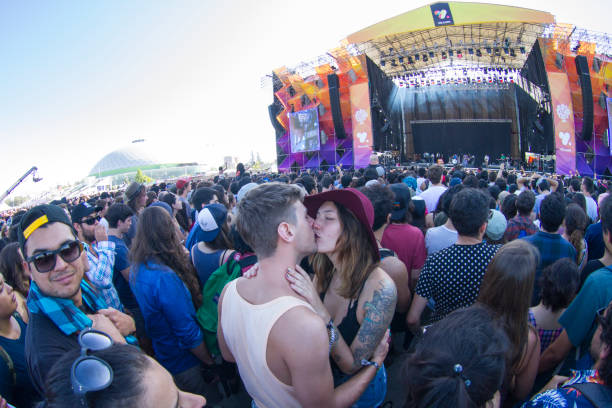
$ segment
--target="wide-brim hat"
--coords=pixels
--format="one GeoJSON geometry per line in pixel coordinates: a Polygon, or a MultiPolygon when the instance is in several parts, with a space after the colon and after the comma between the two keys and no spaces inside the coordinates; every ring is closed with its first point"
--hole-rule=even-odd
{"type": "Polygon", "coordinates": [[[304,203],[308,211],[309,216],[316,218],[317,211],[323,203],[329,201],[340,204],[349,210],[357,219],[362,225],[365,230],[369,240],[371,249],[375,260],[380,260],[377,242],[372,229],[374,218],[374,209],[369,199],[361,192],[353,188],[344,188],[346,189],[333,190],[313,195],[305,196],[304,203]]]}
{"type": "Polygon", "coordinates": [[[221,204],[213,203],[214,204],[209,204],[203,207],[201,211],[198,213],[197,220],[199,226],[202,231],[201,237],[204,242],[211,242],[217,237],[222,227],[226,220],[227,214],[227,208],[221,204]]]}
{"type": "Polygon", "coordinates": [[[139,183],[135,182],[132,182],[128,187],[125,192],[125,195],[126,203],[132,200],[138,196],[142,191],[145,188],[144,184],[139,183]]]}

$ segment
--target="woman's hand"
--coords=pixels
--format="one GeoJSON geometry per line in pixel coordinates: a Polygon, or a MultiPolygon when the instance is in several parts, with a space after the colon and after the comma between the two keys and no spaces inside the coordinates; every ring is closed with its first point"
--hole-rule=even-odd
{"type": "Polygon", "coordinates": [[[306,272],[298,265],[294,268],[288,268],[286,276],[291,288],[299,295],[306,299],[313,307],[316,313],[326,322],[330,320],[331,316],[322,302],[314,286],[312,281],[306,272]]]}

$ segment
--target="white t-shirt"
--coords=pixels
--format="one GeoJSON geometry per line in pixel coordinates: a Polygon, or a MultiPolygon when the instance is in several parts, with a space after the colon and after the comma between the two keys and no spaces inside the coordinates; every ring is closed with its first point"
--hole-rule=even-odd
{"type": "Polygon", "coordinates": [[[598,209],[597,204],[593,198],[585,195],[586,202],[587,214],[594,223],[597,219],[598,213],[598,209]]]}
{"type": "Polygon", "coordinates": [[[449,229],[445,225],[441,225],[441,226],[428,229],[425,236],[425,244],[427,251],[428,256],[440,250],[444,249],[453,245],[457,241],[458,235],[457,231],[449,229]]]}
{"type": "Polygon", "coordinates": [[[427,190],[423,191],[420,195],[424,200],[426,204],[427,209],[429,213],[433,213],[435,211],[439,198],[446,190],[448,188],[442,185],[434,186],[430,186],[427,190]]]}

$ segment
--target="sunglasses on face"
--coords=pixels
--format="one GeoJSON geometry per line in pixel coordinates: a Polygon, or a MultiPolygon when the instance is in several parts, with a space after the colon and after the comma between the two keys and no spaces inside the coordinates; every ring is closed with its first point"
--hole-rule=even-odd
{"type": "Polygon", "coordinates": [[[66,263],[75,262],[81,254],[84,248],[82,243],[78,240],[74,240],[66,243],[56,250],[46,251],[35,254],[27,258],[26,261],[34,264],[38,272],[43,273],[47,273],[55,268],[58,254],[66,263]]]}
{"type": "Polygon", "coordinates": [[[97,217],[93,217],[86,219],[82,220],[81,223],[84,223],[88,225],[93,225],[97,222],[101,220],[101,217],[99,216],[95,216],[97,217]]]}

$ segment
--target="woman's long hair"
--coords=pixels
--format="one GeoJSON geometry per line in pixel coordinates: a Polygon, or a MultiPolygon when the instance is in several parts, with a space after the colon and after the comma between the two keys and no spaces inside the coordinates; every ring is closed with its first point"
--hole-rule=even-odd
{"type": "Polygon", "coordinates": [[[7,245],[0,252],[0,272],[4,276],[5,282],[9,284],[15,290],[25,297],[27,298],[29,290],[30,283],[25,274],[22,263],[23,259],[19,249],[19,244],[14,242],[7,245]]]}
{"type": "Polygon", "coordinates": [[[151,261],[165,265],[174,271],[186,285],[191,295],[193,303],[196,309],[202,304],[202,295],[195,270],[184,247],[180,244],[180,239],[172,219],[165,209],[157,207],[149,207],[143,210],[139,217],[136,235],[134,239],[130,253],[132,264],[145,264],[151,261]]]}
{"type": "Polygon", "coordinates": [[[219,232],[217,236],[212,241],[208,242],[204,242],[207,247],[213,250],[218,250],[233,249],[233,244],[231,236],[231,233],[229,225],[226,220],[221,227],[219,232]]]}
{"type": "Polygon", "coordinates": [[[535,247],[523,240],[514,240],[501,248],[492,260],[485,273],[479,295],[478,301],[487,306],[500,318],[504,325],[505,330],[512,346],[508,368],[510,373],[517,368],[526,349],[528,337],[528,312],[532,296],[536,268],[539,262],[539,255],[535,247]]]}
{"type": "Polygon", "coordinates": [[[573,245],[576,250],[577,256],[576,263],[580,262],[580,257],[585,245],[583,240],[585,231],[587,224],[587,217],[585,212],[578,204],[570,203],[567,207],[564,221],[565,221],[566,234],[569,238],[569,242],[573,245]]]}
{"type": "Polygon", "coordinates": [[[313,256],[312,263],[317,279],[319,292],[325,292],[329,286],[334,272],[339,273],[342,282],[337,293],[344,298],[355,299],[370,274],[378,264],[372,253],[371,246],[367,233],[364,227],[350,211],[340,204],[334,203],[338,211],[342,232],[336,244],[335,250],[339,264],[339,270],[335,271],[332,262],[326,254],[317,254],[313,256]]]}

